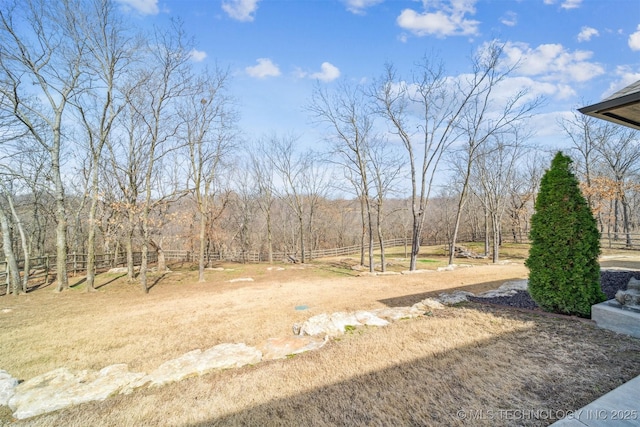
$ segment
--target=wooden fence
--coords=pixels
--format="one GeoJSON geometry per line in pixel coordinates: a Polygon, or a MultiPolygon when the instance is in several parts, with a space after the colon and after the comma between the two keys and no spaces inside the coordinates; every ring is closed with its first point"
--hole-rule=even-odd
{"type": "MultiPolygon", "coordinates": [[[[268,254],[260,251],[227,251],[218,253],[209,253],[206,260],[208,263],[212,261],[237,262],[268,262],[268,254]]],[[[45,255],[36,257],[30,259],[30,265],[29,280],[44,278],[45,283],[55,275],[56,261],[56,255],[45,255]]],[[[631,246],[627,244],[626,235],[619,233],[616,240],[615,235],[601,235],[601,247],[611,249],[640,249],[640,234],[630,235],[631,246]]],[[[307,260],[329,257],[336,257],[357,254],[362,250],[360,245],[330,249],[310,250],[304,253],[307,260]]],[[[126,254],[122,253],[117,254],[108,253],[96,255],[96,267],[98,271],[121,266],[126,266],[126,254]]],[[[68,254],[67,265],[68,274],[74,275],[85,272],[87,267],[87,254],[68,254]]],[[[163,250],[166,261],[183,262],[196,262],[198,258],[198,253],[184,250],[163,250]]],[[[0,261],[0,296],[9,292],[9,267],[7,261],[0,261]]],[[[274,252],[273,260],[279,262],[287,262],[298,259],[299,255],[293,252],[274,252]]],[[[385,240],[384,247],[410,246],[410,239],[401,238],[385,240]]],[[[141,262],[141,252],[133,253],[134,265],[138,266],[141,262]]],[[[157,263],[157,252],[149,252],[149,263],[157,263]]],[[[18,260],[18,267],[21,272],[24,266],[24,260],[18,260]]],[[[379,249],[379,245],[376,241],[376,249],[379,249]]]]}
{"type": "MultiPolygon", "coordinates": [[[[29,259],[29,280],[43,279],[46,284],[55,276],[56,270],[56,263],[57,257],[54,255],[45,255],[34,257],[29,259]]],[[[127,261],[125,253],[107,253],[95,255],[95,266],[97,271],[103,271],[115,267],[126,266],[127,261]]],[[[88,254],[68,254],[66,264],[68,274],[74,276],[77,274],[86,272],[88,261],[88,254]]],[[[5,261],[0,261],[0,295],[9,294],[9,264],[5,261]]],[[[141,252],[133,252],[133,258],[134,266],[140,266],[142,256],[141,252]]],[[[148,257],[148,262],[153,263],[157,262],[157,252],[149,252],[148,257]]],[[[24,269],[24,259],[17,260],[18,268],[21,273],[24,269]]]]}
{"type": "MultiPolygon", "coordinates": [[[[257,251],[228,251],[217,253],[219,252],[206,254],[206,262],[216,261],[239,262],[264,262],[268,261],[268,253],[257,251]]],[[[309,260],[328,257],[332,257],[345,256],[359,253],[361,249],[360,245],[353,246],[327,249],[311,250],[305,251],[305,259],[309,260]]],[[[165,260],[170,261],[195,262],[198,260],[198,253],[185,250],[164,250],[165,260]]],[[[272,255],[274,261],[281,262],[289,262],[293,259],[299,260],[300,254],[293,252],[274,252],[272,255]]],[[[404,246],[407,241],[410,245],[410,240],[401,239],[392,239],[384,241],[384,247],[404,246]]],[[[379,249],[379,245],[376,241],[376,249],[379,249]]]]}

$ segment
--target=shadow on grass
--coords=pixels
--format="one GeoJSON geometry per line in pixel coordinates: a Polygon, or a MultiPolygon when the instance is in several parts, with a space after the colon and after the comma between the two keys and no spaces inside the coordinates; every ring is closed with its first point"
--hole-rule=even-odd
{"type": "MultiPolygon", "coordinates": [[[[640,370],[640,358],[625,358],[616,367],[610,363],[622,349],[629,346],[629,340],[617,341],[617,337],[587,325],[563,319],[542,319],[511,312],[489,310],[494,316],[531,322],[529,327],[474,341],[464,345],[373,371],[355,374],[347,379],[308,390],[296,374],[288,378],[285,366],[279,381],[284,382],[283,389],[300,388],[304,390],[286,397],[280,397],[231,413],[189,424],[194,427],[223,425],[320,425],[404,425],[408,426],[517,425],[537,426],[546,425],[587,404],[637,375],[640,370]],[[540,333],[544,338],[544,345],[540,345],[540,333]],[[554,365],[553,374],[547,368],[554,365]]],[[[354,372],[358,372],[357,362],[345,360],[344,364],[353,364],[354,372]]],[[[477,310],[485,312],[489,309],[477,306],[477,310]]],[[[424,329],[429,329],[429,321],[424,321],[424,329]]],[[[301,365],[320,363],[312,360],[301,365]]],[[[214,374],[209,381],[219,381],[214,374]]]]}
{"type": "Polygon", "coordinates": [[[124,277],[128,274],[125,273],[124,274],[118,275],[107,281],[95,287],[96,290],[108,285],[123,277],[124,277]]]}
{"type": "Polygon", "coordinates": [[[380,302],[390,307],[410,306],[427,298],[435,298],[444,293],[448,294],[457,291],[467,291],[475,294],[480,289],[486,290],[499,288],[503,283],[510,281],[522,280],[521,276],[512,278],[471,284],[469,285],[431,291],[405,295],[396,297],[378,300],[380,302]]]}
{"type": "Polygon", "coordinates": [[[605,269],[614,267],[616,268],[632,270],[640,270],[640,262],[634,261],[610,260],[605,260],[600,262],[600,266],[605,269]]]}
{"type": "Polygon", "coordinates": [[[158,277],[149,285],[147,289],[149,291],[161,282],[165,277],[169,275],[170,272],[167,272],[163,273],[158,277]]]}

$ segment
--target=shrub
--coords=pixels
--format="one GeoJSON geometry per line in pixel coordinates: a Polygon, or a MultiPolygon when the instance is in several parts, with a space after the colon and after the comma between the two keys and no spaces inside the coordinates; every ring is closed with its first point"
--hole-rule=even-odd
{"type": "Polygon", "coordinates": [[[558,151],[541,181],[540,190],[535,202],[535,212],[531,220],[531,246],[528,258],[525,263],[529,270],[529,291],[531,296],[543,310],[589,317],[592,305],[603,301],[607,298],[601,290],[598,257],[600,252],[599,233],[595,219],[587,202],[580,191],[579,184],[571,169],[572,160],[558,151]]]}

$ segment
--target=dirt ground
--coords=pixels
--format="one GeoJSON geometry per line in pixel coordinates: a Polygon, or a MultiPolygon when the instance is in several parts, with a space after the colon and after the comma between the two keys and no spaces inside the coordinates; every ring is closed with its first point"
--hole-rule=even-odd
{"type": "MultiPolygon", "coordinates": [[[[153,390],[142,390],[13,424],[8,408],[0,408],[0,420],[15,425],[510,425],[547,425],[553,421],[549,415],[575,410],[640,373],[640,341],[598,329],[591,321],[542,315],[474,304],[442,310],[418,319],[398,322],[388,327],[358,329],[317,352],[190,379],[153,390]],[[508,419],[507,410],[528,410],[529,419],[508,419]],[[464,415],[468,413],[476,416],[472,424],[464,415]]],[[[118,274],[100,274],[98,293],[86,293],[80,284],[68,292],[54,293],[51,285],[26,295],[0,297],[0,368],[23,380],[63,366],[73,369],[100,369],[113,363],[127,363],[131,371],[150,372],[164,362],[197,348],[205,349],[221,343],[243,343],[254,346],[268,338],[291,335],[292,325],[317,314],[410,305],[429,296],[460,289],[475,293],[499,287],[504,281],[527,278],[522,256],[515,250],[511,258],[498,266],[479,259],[453,271],[434,271],[445,262],[439,253],[426,254],[419,266],[432,271],[416,274],[375,276],[363,275],[349,267],[357,263],[353,258],[326,260],[305,265],[227,264],[206,272],[206,283],[196,283],[197,273],[184,266],[173,266],[173,272],[152,277],[153,286],[148,296],[118,274]]],[[[602,258],[602,266],[640,269],[640,257],[629,253],[607,254],[602,258]]],[[[400,271],[406,268],[406,259],[389,257],[390,270],[400,271]]]]}

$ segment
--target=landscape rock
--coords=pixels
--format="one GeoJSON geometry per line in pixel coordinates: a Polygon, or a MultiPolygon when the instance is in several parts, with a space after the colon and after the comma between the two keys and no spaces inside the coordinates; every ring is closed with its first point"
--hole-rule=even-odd
{"type": "Polygon", "coordinates": [[[357,273],[357,277],[373,277],[377,276],[377,273],[375,272],[365,271],[361,271],[357,273]]]}
{"type": "Polygon", "coordinates": [[[487,298],[506,297],[504,296],[509,297],[515,295],[519,291],[513,289],[509,290],[501,290],[497,289],[499,290],[490,290],[476,295],[476,297],[481,298],[487,298]]]}
{"type": "Polygon", "coordinates": [[[380,327],[389,325],[389,321],[381,318],[372,313],[367,311],[361,310],[354,313],[356,318],[362,325],[373,326],[378,326],[380,327]]]}
{"type": "Polygon", "coordinates": [[[255,280],[252,278],[238,278],[234,279],[228,280],[229,283],[246,282],[252,282],[255,280]]]}
{"type": "Polygon", "coordinates": [[[354,313],[341,312],[337,312],[330,315],[331,322],[332,322],[336,329],[341,331],[341,334],[345,332],[346,327],[353,326],[362,326],[362,323],[359,322],[354,313]]]}
{"type": "Polygon", "coordinates": [[[431,309],[442,309],[446,308],[441,302],[435,299],[431,298],[427,298],[413,305],[412,307],[421,311],[427,311],[431,309]]]}
{"type": "Polygon", "coordinates": [[[114,274],[127,273],[128,270],[127,267],[115,267],[110,269],[106,272],[109,273],[114,274]]]}
{"type": "Polygon", "coordinates": [[[66,368],[59,368],[28,380],[15,387],[15,393],[9,400],[9,407],[14,411],[13,416],[19,419],[23,419],[90,401],[103,400],[111,395],[119,393],[128,386],[142,378],[145,374],[129,372],[126,363],[108,366],[97,372],[89,370],[74,372],[66,368]]]}
{"type": "Polygon", "coordinates": [[[528,279],[523,279],[521,280],[507,281],[502,285],[497,289],[499,290],[520,290],[524,291],[528,290],[528,279]]]}
{"type": "Polygon", "coordinates": [[[282,359],[288,356],[305,352],[319,349],[327,343],[328,337],[322,339],[317,337],[293,335],[293,336],[277,338],[269,338],[258,347],[262,353],[262,360],[267,360],[282,359]]]}
{"type": "Polygon", "coordinates": [[[466,301],[469,296],[473,297],[474,295],[473,293],[465,291],[456,291],[450,294],[444,293],[440,294],[438,299],[441,303],[445,305],[452,305],[457,304],[461,302],[466,301]]]}
{"type": "Polygon", "coordinates": [[[384,308],[373,310],[372,311],[373,314],[383,319],[390,321],[395,321],[399,320],[404,319],[414,318],[424,314],[424,311],[417,309],[413,307],[391,307],[389,308],[384,308]]]}
{"type": "Polygon", "coordinates": [[[254,364],[260,362],[262,358],[262,353],[258,349],[242,344],[229,344],[225,343],[213,347],[205,351],[198,349],[187,353],[177,358],[164,363],[145,378],[149,382],[151,386],[157,386],[177,381],[191,376],[202,375],[214,370],[221,369],[237,368],[249,364],[254,364]]]}
{"type": "Polygon", "coordinates": [[[7,406],[10,398],[15,394],[15,388],[18,384],[18,379],[14,378],[7,372],[3,370],[0,370],[0,406],[7,406]]]}
{"type": "Polygon", "coordinates": [[[310,318],[301,325],[299,332],[300,335],[319,336],[329,336],[331,337],[340,335],[344,333],[344,323],[340,323],[337,325],[332,321],[332,316],[325,313],[320,314],[310,318]]]}
{"type": "Polygon", "coordinates": [[[429,273],[433,272],[433,270],[425,269],[418,269],[414,270],[405,270],[400,273],[404,275],[416,274],[429,273]]]}

